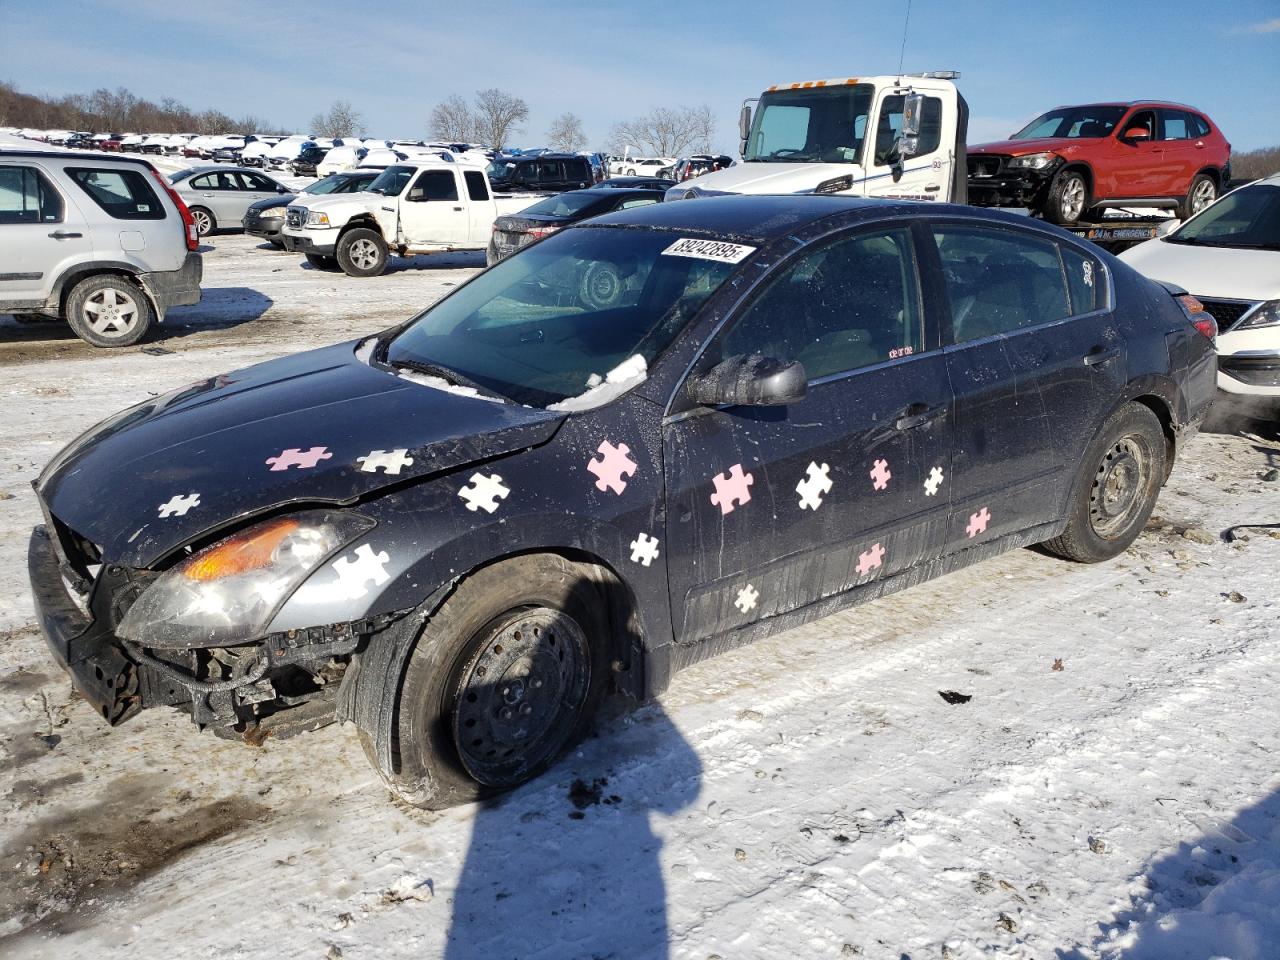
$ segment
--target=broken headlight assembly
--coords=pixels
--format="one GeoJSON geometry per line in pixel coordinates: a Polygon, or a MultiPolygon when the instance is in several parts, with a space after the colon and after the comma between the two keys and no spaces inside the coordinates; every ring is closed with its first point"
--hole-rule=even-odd
{"type": "Polygon", "coordinates": [[[373,522],[357,514],[319,511],[288,515],[264,521],[195,552],[155,579],[137,598],[115,630],[120,638],[148,648],[177,650],[232,645],[262,637],[281,604],[333,553],[372,527],[373,522]]]}
{"type": "Polygon", "coordinates": [[[1019,156],[1011,158],[1008,163],[1009,168],[1019,169],[1043,170],[1057,163],[1060,159],[1056,154],[1048,152],[1019,156]]]}

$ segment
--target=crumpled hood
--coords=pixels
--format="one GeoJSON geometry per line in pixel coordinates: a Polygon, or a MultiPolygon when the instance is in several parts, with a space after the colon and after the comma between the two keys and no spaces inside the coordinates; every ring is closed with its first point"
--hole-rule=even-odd
{"type": "Polygon", "coordinates": [[[35,487],[52,515],[101,548],[104,562],[146,568],[187,542],[256,515],[292,504],[351,502],[391,485],[544,443],[554,434],[565,415],[460,395],[412,382],[358,359],[354,341],[292,356],[219,376],[136,406],[101,423],[62,451],[44,470],[35,487]],[[358,458],[405,448],[410,465],[393,458],[397,473],[365,472],[358,458]]]}
{"type": "Polygon", "coordinates": [[[335,213],[341,213],[343,218],[348,219],[359,213],[376,211],[379,206],[386,205],[391,206],[395,204],[395,198],[388,198],[380,194],[373,194],[366,192],[349,194],[325,195],[300,194],[288,205],[303,207],[310,211],[322,211],[329,214],[332,222],[336,222],[335,213]]]}
{"type": "Polygon", "coordinates": [[[1090,140],[1055,138],[1039,138],[1033,139],[1003,140],[967,146],[968,155],[994,154],[1018,156],[1044,152],[1052,152],[1064,154],[1082,146],[1096,145],[1097,140],[1090,140]]]}
{"type": "Polygon", "coordinates": [[[785,194],[809,192],[825,181],[836,177],[851,176],[856,184],[866,175],[860,166],[850,163],[784,163],[744,162],[713,173],[708,173],[667,189],[667,199],[682,198],[687,191],[714,193],[785,194]]]}

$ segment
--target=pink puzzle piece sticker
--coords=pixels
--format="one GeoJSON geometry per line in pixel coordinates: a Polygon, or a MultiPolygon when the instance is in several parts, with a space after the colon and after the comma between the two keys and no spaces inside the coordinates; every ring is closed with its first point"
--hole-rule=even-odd
{"type": "Polygon", "coordinates": [[[271,472],[286,470],[290,467],[296,467],[300,469],[314,468],[320,460],[332,459],[333,454],[327,451],[327,447],[310,447],[305,451],[295,448],[284,449],[280,454],[265,461],[270,467],[271,472]]]}
{"type": "Polygon", "coordinates": [[[979,534],[985,532],[991,518],[988,508],[985,505],[978,513],[971,514],[966,530],[968,538],[974,538],[979,534]]]}
{"type": "Polygon", "coordinates": [[[885,551],[881,543],[875,543],[870,550],[859,553],[859,561],[856,567],[857,572],[861,577],[881,566],[885,551]]]}
{"type": "Polygon", "coordinates": [[[882,459],[878,459],[874,462],[873,469],[868,473],[871,479],[875,490],[882,490],[886,489],[892,476],[887,460],[882,459]]]}
{"type": "Polygon", "coordinates": [[[587,470],[597,477],[596,486],[600,491],[611,490],[620,496],[628,485],[624,477],[630,477],[636,472],[638,465],[629,455],[629,447],[625,443],[616,445],[605,439],[598,447],[599,457],[594,457],[588,461],[587,470]]]}
{"type": "Polygon", "coordinates": [[[731,513],[736,507],[744,505],[751,500],[750,488],[754,481],[753,474],[744,473],[741,464],[736,464],[727,472],[713,477],[715,491],[710,498],[712,503],[720,507],[724,515],[731,513]]]}

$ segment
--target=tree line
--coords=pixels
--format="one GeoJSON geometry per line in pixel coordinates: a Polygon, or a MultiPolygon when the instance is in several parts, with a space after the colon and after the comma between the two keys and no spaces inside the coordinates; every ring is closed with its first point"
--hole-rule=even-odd
{"type": "MultiPolygon", "coordinates": [[[[89,93],[47,97],[22,92],[11,83],[0,82],[0,126],[109,132],[218,134],[234,132],[243,133],[288,134],[287,130],[253,115],[236,118],[217,110],[195,110],[169,96],[153,101],[136,95],[124,87],[97,89],[89,93]]],[[[525,99],[496,87],[477,91],[471,101],[455,94],[436,105],[427,121],[428,136],[439,141],[478,143],[495,149],[512,146],[523,133],[531,112],[525,99]]],[[[709,106],[655,107],[647,114],[613,124],[605,145],[606,152],[678,157],[690,153],[710,153],[716,134],[715,117],[709,106]]],[[[310,134],[335,138],[366,134],[364,116],[350,101],[336,100],[327,111],[312,117],[310,134]]],[[[556,117],[545,132],[545,146],[574,153],[589,144],[580,118],[570,111],[556,117]]]]}

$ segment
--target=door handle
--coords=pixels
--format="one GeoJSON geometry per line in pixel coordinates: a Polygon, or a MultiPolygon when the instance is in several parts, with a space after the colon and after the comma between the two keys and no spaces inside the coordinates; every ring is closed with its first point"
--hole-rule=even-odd
{"type": "Polygon", "coordinates": [[[210,193],[205,193],[201,195],[204,198],[210,199],[214,198],[214,194],[210,193]]]}
{"type": "Polygon", "coordinates": [[[940,185],[936,184],[931,184],[924,187],[925,192],[936,192],[941,189],[940,185]]]}
{"type": "Polygon", "coordinates": [[[461,206],[456,206],[452,209],[456,212],[461,212],[465,209],[461,206]]]}
{"type": "Polygon", "coordinates": [[[1104,350],[1102,347],[1096,347],[1082,358],[1082,362],[1087,366],[1103,366],[1113,361],[1118,358],[1120,353],[1119,349],[1104,350]]]}
{"type": "Polygon", "coordinates": [[[82,238],[83,234],[79,232],[75,232],[63,230],[57,230],[48,234],[49,237],[60,240],[75,238],[82,238]]]}
{"type": "Polygon", "coordinates": [[[1196,149],[1204,149],[1206,145],[1203,141],[1197,141],[1194,145],[1196,149]]]}
{"type": "Polygon", "coordinates": [[[943,406],[929,407],[923,403],[914,403],[905,408],[894,423],[895,429],[902,431],[918,427],[945,416],[947,408],[943,406]]]}

